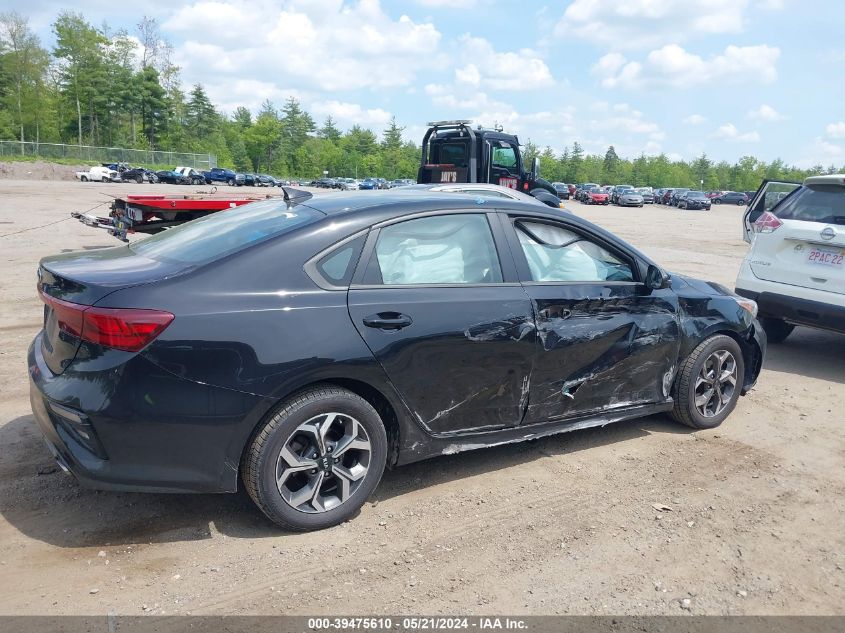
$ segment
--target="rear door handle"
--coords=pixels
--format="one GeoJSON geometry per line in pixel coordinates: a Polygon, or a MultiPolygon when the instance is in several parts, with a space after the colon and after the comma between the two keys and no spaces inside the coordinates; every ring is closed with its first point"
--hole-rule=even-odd
{"type": "Polygon", "coordinates": [[[412,321],[411,317],[407,315],[395,312],[383,312],[363,318],[363,322],[365,326],[384,330],[398,330],[411,325],[412,321]]]}

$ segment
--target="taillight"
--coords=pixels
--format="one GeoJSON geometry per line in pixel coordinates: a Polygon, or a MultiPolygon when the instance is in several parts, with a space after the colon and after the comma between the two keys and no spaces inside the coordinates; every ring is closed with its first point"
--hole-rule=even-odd
{"type": "Polygon", "coordinates": [[[174,320],[174,315],[168,312],[148,309],[122,308],[102,308],[73,303],[58,299],[40,291],[42,300],[52,309],[56,317],[59,328],[81,339],[97,345],[132,352],[140,351],[157,337],[174,320]]]}
{"type": "Polygon", "coordinates": [[[772,233],[784,224],[773,214],[767,211],[762,214],[753,224],[754,230],[757,233],[772,233]]]}

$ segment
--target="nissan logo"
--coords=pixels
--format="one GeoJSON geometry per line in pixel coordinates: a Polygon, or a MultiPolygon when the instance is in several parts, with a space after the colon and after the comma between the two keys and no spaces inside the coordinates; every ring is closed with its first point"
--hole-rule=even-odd
{"type": "Polygon", "coordinates": [[[834,238],[836,234],[835,230],[831,227],[827,227],[822,230],[820,234],[822,238],[826,240],[830,240],[834,238]]]}

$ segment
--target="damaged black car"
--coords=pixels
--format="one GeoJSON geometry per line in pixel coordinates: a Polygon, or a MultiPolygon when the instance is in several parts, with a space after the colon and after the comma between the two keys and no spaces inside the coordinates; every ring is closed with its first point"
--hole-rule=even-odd
{"type": "Polygon", "coordinates": [[[332,526],[354,515],[378,484],[386,466],[660,413],[698,430],[719,426],[759,376],[766,340],[756,320],[756,305],[716,284],[670,274],[626,242],[577,216],[518,201],[397,189],[366,196],[343,194],[318,196],[285,189],[285,197],[252,203],[192,221],[151,237],[114,248],[45,258],[38,269],[38,289],[44,304],[44,325],[29,349],[28,360],[33,412],[58,464],[84,484],[109,490],[233,492],[242,484],[267,517],[289,530],[308,530],[332,526]]]}

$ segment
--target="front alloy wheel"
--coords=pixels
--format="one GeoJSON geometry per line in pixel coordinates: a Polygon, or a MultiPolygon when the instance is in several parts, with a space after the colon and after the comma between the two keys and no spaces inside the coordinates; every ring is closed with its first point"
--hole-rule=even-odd
{"type": "Polygon", "coordinates": [[[693,428],[702,429],[714,428],[720,425],[734,409],[740,395],[745,373],[744,357],[738,343],[728,335],[714,335],[700,343],[682,363],[673,384],[671,392],[674,404],[671,414],[675,420],[693,428]]]}
{"type": "Polygon", "coordinates": [[[737,384],[737,363],[733,355],[728,350],[719,350],[710,354],[702,365],[695,383],[695,405],[699,412],[706,418],[712,418],[719,414],[732,400],[737,384]]]}

